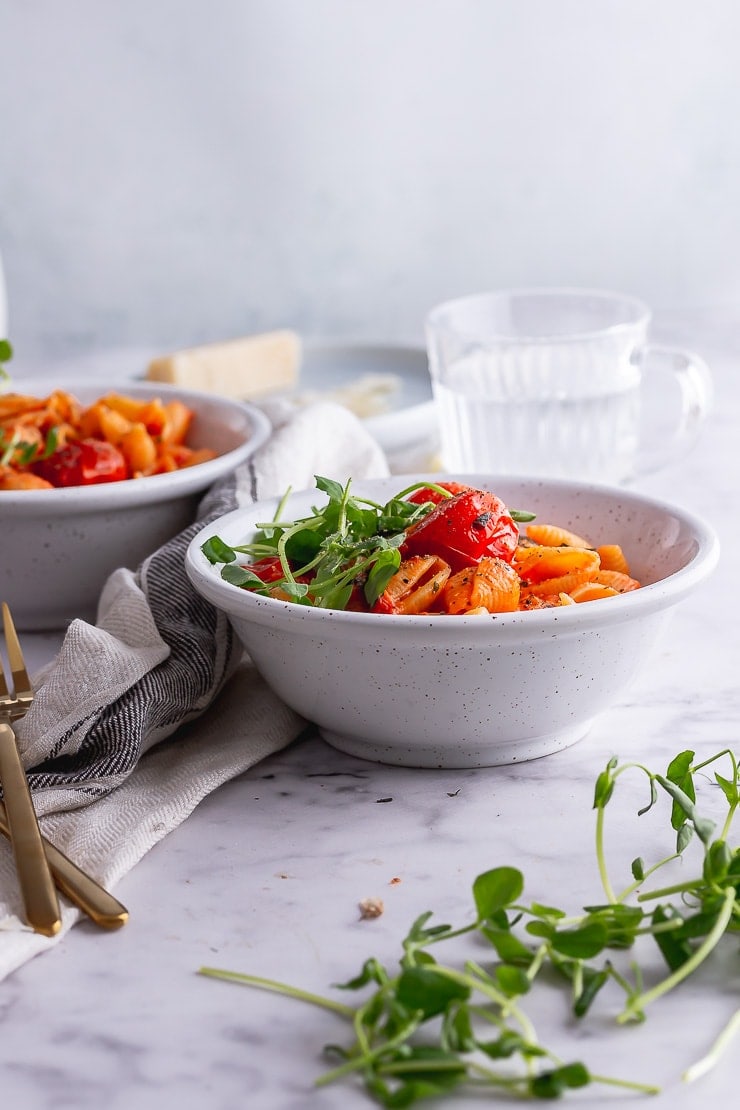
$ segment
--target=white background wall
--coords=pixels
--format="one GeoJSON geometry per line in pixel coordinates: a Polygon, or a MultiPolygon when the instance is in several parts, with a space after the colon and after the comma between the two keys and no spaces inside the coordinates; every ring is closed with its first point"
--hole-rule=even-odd
{"type": "Polygon", "coordinates": [[[289,324],[312,336],[420,342],[425,311],[442,298],[489,287],[522,284],[579,284],[618,288],[644,296],[661,312],[731,307],[740,300],[740,4],[732,0],[105,0],[0,0],[0,244],[8,289],[10,331],[19,359],[63,357],[127,344],[165,349],[289,324]]]}

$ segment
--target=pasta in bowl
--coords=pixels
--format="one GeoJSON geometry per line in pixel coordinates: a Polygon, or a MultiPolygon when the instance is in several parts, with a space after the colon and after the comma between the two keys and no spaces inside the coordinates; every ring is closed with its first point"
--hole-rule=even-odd
{"type": "Polygon", "coordinates": [[[140,397],[112,390],[86,403],[69,390],[55,387],[39,396],[31,393],[12,391],[0,394],[0,492],[13,492],[92,485],[143,478],[187,468],[216,458],[218,451],[212,446],[192,447],[187,441],[196,413],[182,398],[157,395],[140,397]]]}
{"type": "MultiPolygon", "coordinates": [[[[11,421],[3,424],[5,465],[0,470],[0,532],[4,543],[0,570],[0,595],[10,606],[20,630],[62,628],[74,618],[95,620],[98,597],[105,581],[116,567],[135,568],[145,557],[192,522],[201,496],[212,484],[252,454],[266,439],[271,428],[266,417],[254,406],[221,397],[154,383],[129,381],[104,388],[89,379],[69,382],[16,380],[12,392],[29,399],[29,417],[33,417],[32,398],[45,401],[57,391],[73,398],[81,414],[95,408],[103,397],[117,397],[128,406],[128,418],[118,414],[129,427],[119,423],[121,434],[136,429],[116,455],[125,454],[126,468],[109,453],[102,457],[108,439],[99,424],[77,428],[64,400],[49,429],[42,420],[35,436],[36,424],[11,421]],[[188,415],[187,428],[163,445],[156,430],[163,410],[188,415]],[[76,449],[88,439],[99,445],[93,459],[76,449]],[[141,407],[150,407],[151,420],[145,437],[146,423],[139,418],[141,407]],[[160,455],[151,459],[154,446],[160,455]]],[[[13,404],[6,389],[0,396],[9,409],[13,404]]]]}
{"type": "MultiPolygon", "coordinates": [[[[285,702],[318,726],[329,743],[354,755],[383,762],[422,767],[464,767],[503,764],[550,754],[583,738],[597,715],[617,701],[646,664],[671,610],[709,576],[718,558],[718,543],[712,527],[686,511],[634,492],[565,481],[467,475],[442,478],[496,498],[468,520],[469,549],[460,552],[460,538],[431,550],[424,530],[450,541],[450,529],[439,525],[438,509],[423,500],[418,514],[397,531],[384,530],[388,554],[346,579],[329,567],[335,544],[324,536],[315,555],[307,546],[291,569],[290,529],[322,512],[336,488],[302,491],[232,512],[202,531],[190,544],[185,567],[196,589],[225,612],[265,680],[285,702]],[[448,582],[469,589],[458,575],[472,577],[487,559],[508,567],[519,583],[516,604],[488,607],[495,590],[485,586],[456,610],[448,582]],[[424,600],[405,609],[393,593],[412,558],[437,558],[450,569],[442,584],[439,564],[423,572],[406,598],[422,589],[424,600]],[[274,542],[282,576],[279,581],[251,570],[274,542]],[[323,577],[316,586],[316,559],[323,577]],[[611,584],[596,580],[607,571],[611,584]],[[260,585],[243,581],[251,574],[260,585]]],[[[351,484],[353,498],[386,508],[440,483],[440,475],[397,476],[351,484]]],[[[358,538],[361,556],[371,545],[367,536],[358,538]]]]}

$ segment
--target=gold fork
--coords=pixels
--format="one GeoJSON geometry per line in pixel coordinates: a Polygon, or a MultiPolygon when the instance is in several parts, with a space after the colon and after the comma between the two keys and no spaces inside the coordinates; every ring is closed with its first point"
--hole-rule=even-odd
{"type": "Polygon", "coordinates": [[[2,602],[3,624],[7,653],[13,679],[14,693],[10,694],[0,659],[0,781],[2,785],[8,826],[28,924],[37,932],[51,937],[60,930],[61,920],[58,900],[26,777],[20,757],[11,722],[25,714],[33,701],[33,691],[8,605],[2,602]]]}
{"type": "MultiPolygon", "coordinates": [[[[129,916],[126,907],[87,873],[79,867],[46,838],[42,836],[43,844],[56,887],[74,904],[80,908],[96,925],[111,930],[119,928],[127,922],[129,916]]],[[[10,831],[4,806],[0,801],[0,833],[10,838],[10,831]]]]}

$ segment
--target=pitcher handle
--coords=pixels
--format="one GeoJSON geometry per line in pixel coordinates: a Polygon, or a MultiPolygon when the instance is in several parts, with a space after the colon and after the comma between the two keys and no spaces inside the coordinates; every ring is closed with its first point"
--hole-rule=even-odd
{"type": "Polygon", "coordinates": [[[659,372],[672,374],[680,393],[681,410],[678,422],[665,440],[658,442],[659,437],[644,435],[636,463],[636,474],[641,476],[653,473],[690,451],[695,444],[702,425],[712,406],[713,388],[711,373],[704,359],[694,352],[659,344],[648,344],[642,349],[640,361],[643,373],[643,387],[649,386],[653,379],[653,375],[659,372]]]}

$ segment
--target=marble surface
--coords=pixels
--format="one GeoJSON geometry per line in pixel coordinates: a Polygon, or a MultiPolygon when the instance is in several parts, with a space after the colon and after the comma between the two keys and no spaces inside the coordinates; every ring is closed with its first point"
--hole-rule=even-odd
{"type": "MultiPolygon", "coordinates": [[[[718,529],[724,553],[714,577],[677,611],[648,668],[621,703],[599,719],[584,742],[556,755],[517,767],[459,771],[421,771],[373,765],[337,752],[310,736],[206,798],[189,820],[151,851],[115,888],[132,913],[125,929],[108,935],[83,922],[47,953],[0,983],[0,1052],[3,1104],[31,1110],[169,1107],[276,1110],[355,1110],[372,1104],[352,1080],[316,1090],[312,1083],[325,1067],[321,1046],[345,1039],[345,1028],[337,1017],[295,1001],[198,976],[203,964],[279,978],[311,991],[339,996],[331,985],[351,978],[370,954],[392,965],[411,920],[428,909],[442,921],[464,924],[471,916],[470,886],[477,873],[503,863],[523,869],[528,897],[574,910],[602,898],[593,850],[593,781],[611,754],[662,769],[676,752],[689,746],[704,756],[737,743],[740,619],[732,552],[740,542],[736,503],[739,388],[734,349],[708,350],[719,400],[702,440],[690,457],[639,486],[702,514],[718,529]],[[361,920],[359,902],[382,898],[384,914],[361,920]]],[[[703,1055],[738,1005],[736,942],[667,1000],[657,1001],[641,1026],[616,1026],[617,994],[604,995],[585,1024],[576,1026],[559,991],[545,989],[527,1006],[543,1041],[566,1059],[582,1059],[593,1071],[658,1084],[663,1093],[649,1104],[682,1108],[734,1104],[736,1045],[710,1074],[692,1087],[681,1083],[682,1070],[703,1055]]],[[[627,783],[608,816],[607,843],[616,884],[626,885],[634,856],[656,859],[673,846],[666,818],[635,816],[646,797],[643,783],[627,783]]],[[[595,1086],[572,1097],[580,1107],[644,1104],[648,1098],[595,1086]]],[[[37,662],[54,649],[54,638],[38,636],[29,646],[37,662]]],[[[639,949],[649,980],[661,971],[658,957],[647,947],[639,949]]],[[[441,1103],[455,1109],[479,1104],[480,1099],[455,1096],[441,1103]]]]}

